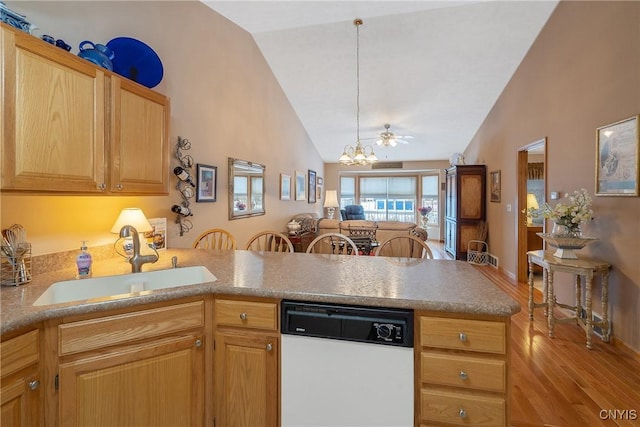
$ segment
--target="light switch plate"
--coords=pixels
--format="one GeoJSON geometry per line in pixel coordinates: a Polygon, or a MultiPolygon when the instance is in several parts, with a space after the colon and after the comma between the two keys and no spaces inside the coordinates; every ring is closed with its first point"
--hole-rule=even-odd
{"type": "Polygon", "coordinates": [[[512,210],[512,206],[511,204],[507,204],[506,207],[507,212],[511,212],[512,210]]]}
{"type": "Polygon", "coordinates": [[[550,199],[553,200],[557,200],[559,197],[559,193],[554,191],[550,193],[550,199]]]}

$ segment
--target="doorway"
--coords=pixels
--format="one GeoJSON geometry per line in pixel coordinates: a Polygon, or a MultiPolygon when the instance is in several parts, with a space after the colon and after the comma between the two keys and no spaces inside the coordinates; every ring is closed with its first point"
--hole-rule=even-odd
{"type": "Polygon", "coordinates": [[[517,211],[518,215],[517,228],[517,282],[527,282],[528,276],[528,265],[526,253],[530,250],[542,249],[542,241],[536,233],[544,231],[544,221],[533,223],[527,220],[526,209],[543,205],[546,201],[546,162],[546,137],[519,149],[517,156],[517,211]]]}

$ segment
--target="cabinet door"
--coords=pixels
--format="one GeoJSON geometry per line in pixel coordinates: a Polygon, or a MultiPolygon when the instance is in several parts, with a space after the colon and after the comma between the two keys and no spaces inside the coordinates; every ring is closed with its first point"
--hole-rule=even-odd
{"type": "Polygon", "coordinates": [[[97,354],[59,365],[59,378],[60,426],[168,426],[202,426],[204,422],[204,350],[201,336],[189,335],[178,337],[170,337],[141,345],[131,346],[107,353],[97,354]]]}
{"type": "Polygon", "coordinates": [[[447,220],[445,222],[445,249],[449,254],[455,258],[457,249],[457,225],[455,221],[447,220]]]}
{"type": "Polygon", "coordinates": [[[74,192],[103,192],[105,177],[104,165],[105,117],[105,76],[103,71],[89,62],[69,54],[28,34],[2,27],[2,98],[2,181],[2,189],[17,189],[74,192]]]}
{"type": "Polygon", "coordinates": [[[130,81],[113,76],[111,80],[112,117],[110,133],[111,141],[111,155],[110,190],[114,192],[144,194],[168,194],[169,169],[168,146],[169,100],[164,96],[130,81]]]}
{"type": "Polygon", "coordinates": [[[23,426],[28,427],[43,425],[40,410],[41,389],[38,378],[40,377],[39,373],[40,333],[37,329],[0,343],[0,372],[2,376],[0,388],[0,425],[18,427],[23,426]]]}
{"type": "Polygon", "coordinates": [[[216,336],[215,355],[216,425],[230,427],[254,426],[275,427],[279,425],[278,414],[278,380],[279,376],[278,367],[278,337],[271,335],[255,333],[248,333],[244,334],[228,332],[217,332],[216,336]]]}
{"type": "Polygon", "coordinates": [[[0,425],[4,426],[21,427],[32,427],[42,425],[39,415],[40,401],[41,395],[38,379],[38,370],[36,365],[25,370],[18,374],[2,379],[0,391],[1,400],[0,405],[0,425]]]}

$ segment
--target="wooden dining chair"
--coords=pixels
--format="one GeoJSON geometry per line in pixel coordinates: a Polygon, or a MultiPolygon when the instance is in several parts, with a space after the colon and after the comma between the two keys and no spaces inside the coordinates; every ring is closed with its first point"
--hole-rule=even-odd
{"type": "Polygon", "coordinates": [[[346,235],[339,233],[326,233],[318,236],[310,242],[305,253],[328,254],[358,255],[358,249],[355,243],[346,235]]]}
{"type": "Polygon", "coordinates": [[[422,240],[414,236],[408,234],[394,236],[382,242],[375,252],[375,256],[381,256],[407,258],[433,258],[433,255],[428,245],[422,240]]]}
{"type": "Polygon", "coordinates": [[[233,250],[237,249],[236,239],[231,233],[223,229],[219,229],[210,229],[202,233],[194,242],[192,248],[218,250],[233,250]]]}
{"type": "Polygon", "coordinates": [[[294,252],[294,247],[292,243],[285,234],[275,231],[263,231],[250,238],[244,249],[254,251],[283,252],[294,252]]]}

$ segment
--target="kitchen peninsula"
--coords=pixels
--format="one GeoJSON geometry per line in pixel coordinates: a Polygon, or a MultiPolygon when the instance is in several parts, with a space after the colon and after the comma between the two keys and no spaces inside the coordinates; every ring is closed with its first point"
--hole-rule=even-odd
{"type": "MultiPolygon", "coordinates": [[[[110,404],[91,401],[91,386],[115,387],[137,370],[144,370],[139,357],[175,374],[164,379],[181,399],[172,406],[173,414],[161,413],[186,425],[221,425],[233,424],[243,417],[263,416],[266,425],[279,425],[279,350],[280,328],[279,305],[281,299],[414,310],[415,412],[415,425],[451,422],[467,424],[479,419],[492,420],[486,425],[509,425],[509,364],[510,316],[520,311],[520,306],[470,265],[462,261],[422,260],[400,261],[394,258],[233,251],[217,253],[188,249],[168,249],[156,264],[144,266],[144,271],[171,268],[171,258],[177,256],[179,267],[202,265],[216,276],[215,282],[46,306],[31,305],[52,283],[73,278],[74,268],[35,275],[32,283],[18,288],[1,289],[1,329],[4,345],[29,335],[36,353],[26,380],[41,382],[36,418],[58,419],[58,425],[82,425],[110,404]],[[228,372],[266,365],[266,372],[257,372],[248,388],[250,396],[259,397],[249,406],[256,409],[247,414],[246,404],[223,398],[239,386],[229,382],[242,381],[228,372]],[[124,367],[129,374],[119,375],[117,367],[124,367]],[[244,358],[238,356],[238,349],[245,349],[244,358]],[[176,363],[185,370],[175,370],[176,363]],[[188,378],[177,378],[181,372],[188,378]]],[[[130,273],[130,266],[120,258],[94,262],[94,276],[130,273]]],[[[139,387],[132,399],[141,394],[140,388],[161,389],[163,379],[153,379],[154,384],[139,387]]],[[[153,417],[158,407],[136,411],[153,417]]],[[[116,419],[126,421],[127,413],[116,419]]]]}

